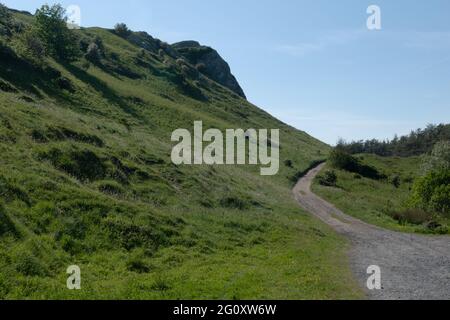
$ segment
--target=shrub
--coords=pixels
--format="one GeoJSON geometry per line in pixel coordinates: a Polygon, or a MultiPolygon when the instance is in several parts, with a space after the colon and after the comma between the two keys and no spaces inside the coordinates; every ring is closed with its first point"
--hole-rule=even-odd
{"type": "Polygon", "coordinates": [[[336,171],[328,170],[324,173],[324,175],[323,176],[319,176],[318,179],[320,185],[333,187],[336,186],[337,180],[337,176],[335,172],[336,171]]]}
{"type": "Polygon", "coordinates": [[[227,197],[220,200],[220,205],[225,208],[242,210],[246,209],[248,206],[248,204],[243,200],[237,197],[232,197],[227,197]]]}
{"type": "Polygon", "coordinates": [[[104,56],[105,49],[102,38],[101,38],[98,36],[96,36],[93,41],[97,46],[99,50],[100,54],[100,55],[104,56]]]}
{"type": "Polygon", "coordinates": [[[36,11],[34,26],[37,34],[43,42],[48,53],[53,56],[62,60],[71,61],[75,60],[79,55],[79,42],[75,34],[67,28],[67,19],[65,15],[65,10],[61,5],[57,4],[52,6],[44,5],[36,11]]]}
{"type": "Polygon", "coordinates": [[[178,58],[176,61],[176,63],[178,66],[182,66],[187,64],[186,60],[182,58],[178,58]]]}
{"type": "Polygon", "coordinates": [[[101,54],[98,45],[95,43],[90,43],[86,51],[85,58],[90,61],[96,63],[100,61],[101,54]]]}
{"type": "Polygon", "coordinates": [[[291,182],[296,183],[298,182],[300,178],[304,177],[309,171],[316,167],[320,164],[324,162],[323,160],[315,160],[311,162],[308,167],[301,171],[299,171],[294,175],[291,177],[290,178],[291,182]]]}
{"type": "Polygon", "coordinates": [[[386,178],[384,175],[379,173],[377,169],[371,166],[362,164],[360,160],[339,148],[335,148],[330,154],[328,161],[332,167],[338,169],[359,174],[367,178],[374,179],[378,180],[386,178]]]}
{"type": "Polygon", "coordinates": [[[358,172],[359,163],[358,159],[357,159],[351,155],[339,149],[336,149],[331,152],[328,160],[331,166],[337,169],[339,169],[352,172],[358,172]]]}
{"type": "Polygon", "coordinates": [[[117,23],[114,28],[114,32],[119,36],[122,37],[126,37],[130,35],[131,33],[131,32],[125,23],[117,23]]]}
{"type": "Polygon", "coordinates": [[[450,211],[450,184],[446,184],[448,185],[440,185],[436,187],[430,200],[430,207],[434,210],[441,213],[449,215],[450,211]]]}
{"type": "Polygon", "coordinates": [[[83,250],[83,248],[79,241],[78,241],[67,235],[63,235],[60,241],[61,246],[64,251],[72,255],[80,254],[83,250]]]}
{"type": "Polygon", "coordinates": [[[441,171],[450,170],[450,141],[442,141],[437,143],[436,143],[430,155],[425,157],[425,161],[423,165],[425,174],[433,171],[441,171]]]}
{"type": "Polygon", "coordinates": [[[54,80],[59,89],[70,91],[68,92],[74,92],[74,88],[70,79],[61,76],[54,80]]]}
{"type": "Polygon", "coordinates": [[[206,65],[203,63],[199,63],[195,66],[196,68],[199,72],[204,73],[207,71],[206,65]]]}
{"type": "Polygon", "coordinates": [[[423,226],[427,229],[425,231],[426,233],[441,234],[448,234],[448,227],[439,223],[435,221],[431,221],[427,223],[423,226]]]}
{"type": "Polygon", "coordinates": [[[41,61],[46,54],[45,45],[41,39],[37,35],[34,29],[29,28],[21,35],[20,40],[23,45],[25,53],[28,57],[41,61]]]}
{"type": "Polygon", "coordinates": [[[126,262],[127,271],[128,270],[133,272],[142,273],[147,273],[150,271],[150,267],[148,265],[145,261],[145,255],[143,251],[141,250],[134,250],[136,251],[132,252],[126,262]]]}
{"type": "Polygon", "coordinates": [[[293,168],[293,164],[292,160],[285,160],[284,163],[285,166],[291,168],[293,168]]]}
{"type": "Polygon", "coordinates": [[[437,172],[432,172],[423,177],[419,178],[414,184],[413,189],[413,193],[411,199],[411,205],[425,210],[434,211],[443,214],[450,214],[450,169],[437,172]]]}
{"type": "Polygon", "coordinates": [[[391,217],[397,221],[402,224],[407,223],[418,225],[420,225],[431,221],[433,217],[432,216],[431,214],[426,212],[426,211],[419,209],[408,209],[403,211],[393,212],[390,213],[391,217]]]}
{"type": "Polygon", "coordinates": [[[395,174],[396,175],[391,176],[389,180],[392,185],[396,188],[399,188],[401,184],[401,181],[400,176],[395,174]]]}
{"type": "Polygon", "coordinates": [[[141,226],[121,219],[107,219],[105,222],[105,227],[110,237],[111,241],[117,242],[120,246],[129,251],[141,247],[157,250],[160,246],[165,246],[169,244],[170,237],[176,235],[174,232],[167,230],[164,232],[148,225],[141,226]]]}
{"type": "Polygon", "coordinates": [[[19,253],[15,259],[14,263],[16,271],[26,276],[44,276],[48,274],[45,268],[37,258],[31,254],[27,252],[22,252],[24,253],[19,253]]]}
{"type": "Polygon", "coordinates": [[[68,152],[64,152],[56,148],[53,148],[47,152],[40,153],[39,156],[41,159],[48,160],[57,168],[66,172],[81,180],[94,180],[102,178],[106,175],[106,167],[103,161],[93,152],[89,150],[75,150],[68,152]]]}

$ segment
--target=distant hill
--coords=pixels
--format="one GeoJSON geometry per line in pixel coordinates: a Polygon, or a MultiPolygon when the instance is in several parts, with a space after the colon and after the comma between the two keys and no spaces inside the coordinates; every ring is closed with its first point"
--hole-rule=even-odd
{"type": "Polygon", "coordinates": [[[347,142],[343,141],[339,142],[337,147],[353,154],[364,153],[374,154],[382,156],[400,156],[404,157],[421,155],[430,152],[435,144],[440,141],[450,141],[450,124],[442,124],[438,125],[430,125],[423,129],[418,129],[405,136],[397,137],[391,140],[381,141],[374,139],[372,140],[347,142]]]}

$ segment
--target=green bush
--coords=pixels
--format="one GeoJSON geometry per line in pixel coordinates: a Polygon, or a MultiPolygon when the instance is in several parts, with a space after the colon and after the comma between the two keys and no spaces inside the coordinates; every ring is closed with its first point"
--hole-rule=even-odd
{"type": "Polygon", "coordinates": [[[448,185],[441,185],[437,187],[436,187],[430,200],[430,207],[438,212],[448,215],[450,212],[450,184],[446,184],[448,185]]]}
{"type": "Polygon", "coordinates": [[[39,158],[50,161],[56,168],[64,171],[80,180],[96,180],[105,177],[107,169],[104,161],[97,156],[93,151],[85,149],[86,150],[75,150],[64,152],[57,148],[53,148],[47,152],[43,152],[39,154],[39,158]]]}
{"type": "Polygon", "coordinates": [[[347,153],[339,149],[334,149],[330,154],[328,160],[331,166],[337,169],[343,170],[351,172],[356,172],[358,171],[359,163],[358,159],[347,153]]]}
{"type": "Polygon", "coordinates": [[[285,166],[291,168],[293,168],[293,164],[292,160],[285,160],[284,163],[285,166]]]}
{"type": "Polygon", "coordinates": [[[94,63],[98,63],[100,61],[101,53],[99,48],[97,44],[93,43],[90,43],[86,51],[85,58],[90,61],[94,63]]]}
{"type": "Polygon", "coordinates": [[[379,173],[377,169],[371,166],[362,164],[360,160],[339,148],[335,148],[330,154],[328,161],[333,168],[359,174],[367,178],[374,179],[378,180],[386,178],[383,174],[379,173]]]}
{"type": "Polygon", "coordinates": [[[425,176],[418,179],[413,186],[413,192],[411,200],[411,206],[438,213],[448,215],[450,214],[450,170],[444,170],[442,171],[429,173],[425,176]]]}
{"type": "Polygon", "coordinates": [[[14,259],[15,270],[25,276],[40,276],[42,277],[47,275],[47,271],[45,267],[39,260],[39,259],[34,256],[28,252],[20,252],[14,259]]]}
{"type": "Polygon", "coordinates": [[[31,28],[27,28],[20,36],[20,41],[23,46],[23,52],[25,56],[29,58],[38,62],[42,62],[43,59],[46,55],[45,45],[43,41],[39,37],[35,29],[31,28]]]}
{"type": "Polygon", "coordinates": [[[432,216],[431,214],[423,210],[419,209],[406,209],[408,210],[392,212],[391,211],[390,216],[401,224],[410,223],[410,224],[419,225],[426,223],[431,221],[433,217],[432,216]]]}
{"type": "Polygon", "coordinates": [[[234,196],[230,196],[232,197],[227,197],[220,200],[220,205],[225,208],[242,210],[246,209],[248,206],[247,202],[242,199],[239,198],[234,196]]]}
{"type": "Polygon", "coordinates": [[[71,237],[67,235],[63,235],[59,242],[63,250],[71,255],[74,255],[79,254],[83,252],[83,247],[78,240],[74,239],[71,237]]]}
{"type": "Polygon", "coordinates": [[[134,249],[143,247],[156,250],[162,246],[167,246],[169,243],[170,237],[174,235],[172,231],[166,230],[160,230],[151,226],[144,225],[143,227],[121,219],[107,219],[105,222],[105,228],[110,237],[111,241],[115,242],[125,249],[130,251],[134,249]]]}
{"type": "Polygon", "coordinates": [[[143,251],[144,250],[134,250],[130,255],[126,262],[126,264],[127,270],[138,273],[147,273],[151,270],[150,269],[149,265],[146,263],[145,259],[145,255],[143,251]]]}
{"type": "Polygon", "coordinates": [[[318,177],[318,181],[320,185],[332,187],[336,186],[337,182],[337,176],[334,170],[327,170],[323,175],[318,177]]]}
{"type": "Polygon", "coordinates": [[[125,23],[117,23],[114,28],[114,32],[119,36],[122,37],[126,37],[130,35],[131,33],[131,32],[125,23]]]}

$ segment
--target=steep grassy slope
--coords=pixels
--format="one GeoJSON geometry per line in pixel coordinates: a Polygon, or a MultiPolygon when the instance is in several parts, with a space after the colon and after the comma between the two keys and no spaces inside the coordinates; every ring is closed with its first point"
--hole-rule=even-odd
{"type": "MultiPolygon", "coordinates": [[[[408,201],[411,195],[411,189],[415,178],[419,175],[421,166],[421,161],[420,157],[411,157],[407,158],[395,157],[383,157],[367,154],[358,156],[362,159],[364,164],[374,167],[388,177],[384,180],[375,180],[359,176],[349,172],[338,170],[336,171],[338,179],[337,187],[327,187],[319,185],[317,178],[312,188],[314,192],[335,205],[346,213],[354,216],[369,223],[394,230],[406,232],[432,232],[419,222],[415,223],[409,223],[403,220],[399,221],[398,213],[405,212],[408,201]],[[398,188],[392,183],[393,177],[398,177],[398,188]]],[[[442,217],[434,217],[435,220],[444,225],[449,225],[449,220],[442,217]]],[[[324,171],[329,169],[327,166],[324,171]]],[[[423,219],[418,216],[419,220],[423,219]]]]}
{"type": "MultiPolygon", "coordinates": [[[[315,161],[326,157],[328,147],[304,133],[290,128],[225,88],[198,73],[189,65],[172,57],[170,48],[158,42],[161,48],[144,50],[132,41],[117,36],[109,30],[92,28],[76,31],[87,40],[101,37],[106,53],[99,63],[88,63],[84,58],[70,64],[47,59],[40,67],[30,63],[14,51],[14,39],[4,39],[0,52],[0,196],[0,298],[113,298],[117,299],[204,298],[248,299],[253,298],[353,298],[361,296],[346,266],[345,242],[326,227],[301,211],[291,197],[292,177],[315,161]],[[170,162],[171,132],[179,127],[191,129],[195,120],[202,120],[205,127],[226,128],[279,128],[281,132],[281,170],[276,177],[261,177],[256,166],[175,166],[170,162]],[[66,290],[66,267],[79,264],[82,274],[82,291],[66,290]]],[[[19,19],[31,21],[32,17],[15,14],[19,19]]]]}

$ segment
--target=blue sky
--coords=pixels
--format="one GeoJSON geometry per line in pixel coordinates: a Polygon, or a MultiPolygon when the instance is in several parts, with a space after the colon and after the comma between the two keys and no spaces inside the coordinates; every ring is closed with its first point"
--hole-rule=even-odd
{"type": "MultiPolygon", "coordinates": [[[[331,144],[341,137],[348,140],[370,138],[392,138],[395,133],[406,134],[412,129],[425,126],[429,123],[450,122],[450,0],[419,1],[391,0],[343,0],[339,1],[325,0],[244,0],[240,1],[198,0],[157,1],[149,0],[113,1],[72,0],[59,2],[66,6],[74,4],[81,8],[83,26],[111,27],[117,22],[125,22],[133,30],[143,30],[167,42],[193,39],[216,48],[229,63],[250,101],[287,123],[331,144]],[[382,31],[369,31],[366,27],[367,7],[373,3],[381,8],[382,31]]],[[[33,12],[44,1],[34,0],[0,0],[8,6],[33,12]]]]}

